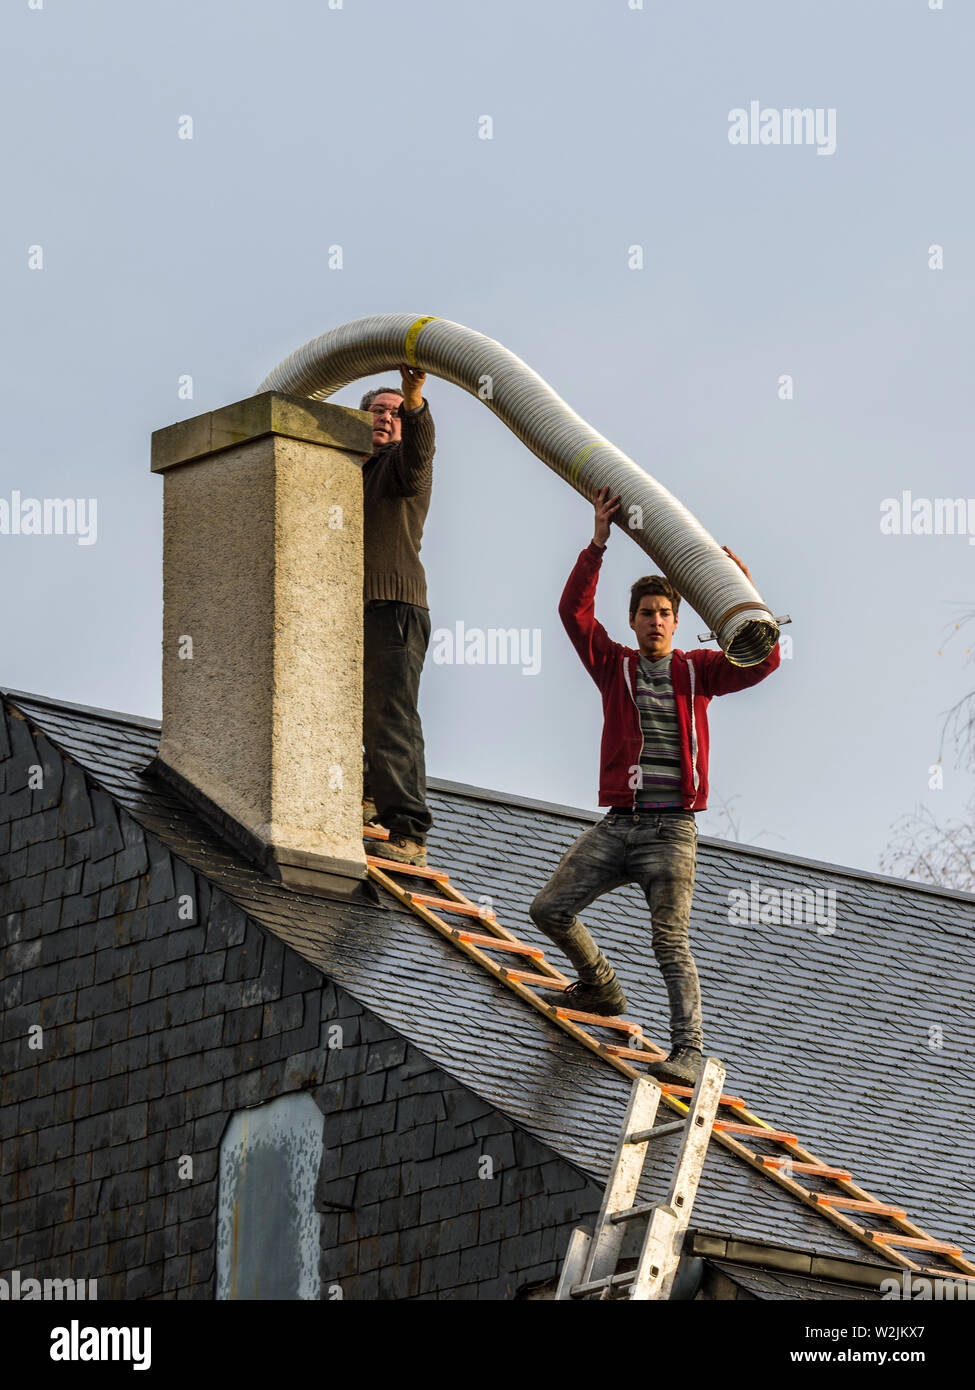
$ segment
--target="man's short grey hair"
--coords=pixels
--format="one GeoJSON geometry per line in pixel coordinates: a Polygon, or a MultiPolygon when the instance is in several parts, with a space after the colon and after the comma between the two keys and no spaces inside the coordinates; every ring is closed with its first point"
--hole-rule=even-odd
{"type": "Polygon", "coordinates": [[[401,389],[394,386],[383,386],[373,389],[365,393],[362,398],[359,408],[363,410],[369,409],[375,398],[380,394],[390,393],[398,395],[401,399],[405,399],[401,389]]]}

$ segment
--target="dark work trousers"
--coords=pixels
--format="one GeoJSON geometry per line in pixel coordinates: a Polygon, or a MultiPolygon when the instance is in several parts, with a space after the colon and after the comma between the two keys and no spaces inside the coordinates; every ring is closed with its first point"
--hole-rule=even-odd
{"type": "Polygon", "coordinates": [[[533,901],[529,914],[542,931],[561,947],[585,983],[600,984],[612,977],[612,968],[576,915],[601,895],[627,882],[637,882],[647,898],[652,920],[652,947],[668,992],[672,1046],[703,1049],[702,1009],[698,976],[689,946],[689,924],[696,863],[697,830],[693,811],[662,812],[654,811],[611,813],[581,835],[567,850],[554,875],[533,901]]]}
{"type": "Polygon", "coordinates": [[[426,805],[425,756],[421,723],[417,708],[420,677],[431,631],[429,610],[401,601],[372,600],[364,606],[364,673],[363,706],[364,794],[375,800],[379,822],[392,832],[423,844],[433,819],[426,805]]]}

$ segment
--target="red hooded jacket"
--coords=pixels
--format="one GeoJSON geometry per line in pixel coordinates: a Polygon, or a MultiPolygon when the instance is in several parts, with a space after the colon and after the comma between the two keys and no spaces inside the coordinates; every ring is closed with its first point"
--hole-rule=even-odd
{"type": "MultiPolygon", "coordinates": [[[[604,551],[591,543],[579,556],[560,599],[559,614],[576,651],[602,693],[604,719],[600,758],[599,805],[632,806],[639,793],[632,785],[644,745],[636,694],[636,675],[640,652],[613,641],[594,616],[595,593],[604,551]]],[[[707,807],[709,741],[707,707],[712,697],[754,686],[779,666],[780,656],[778,642],[762,663],[746,668],[737,667],[719,650],[673,651],[670,669],[681,745],[683,806],[687,810],[702,811],[707,807]]]]}

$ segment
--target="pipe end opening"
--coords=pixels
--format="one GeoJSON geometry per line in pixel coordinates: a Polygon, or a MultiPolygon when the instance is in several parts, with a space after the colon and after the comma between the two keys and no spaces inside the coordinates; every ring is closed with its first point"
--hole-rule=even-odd
{"type": "Polygon", "coordinates": [[[737,626],[727,646],[722,640],[721,644],[729,660],[735,665],[742,667],[749,667],[759,664],[768,656],[779,637],[779,626],[773,619],[747,618],[737,626]]]}

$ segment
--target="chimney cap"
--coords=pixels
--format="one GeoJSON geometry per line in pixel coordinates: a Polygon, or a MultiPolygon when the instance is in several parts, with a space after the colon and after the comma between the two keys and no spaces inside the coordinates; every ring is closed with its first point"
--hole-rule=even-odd
{"type": "Polygon", "coordinates": [[[267,391],[154,431],[151,437],[151,471],[158,473],[268,435],[278,435],[344,450],[359,457],[372,455],[373,449],[373,418],[369,411],[267,391]]]}

